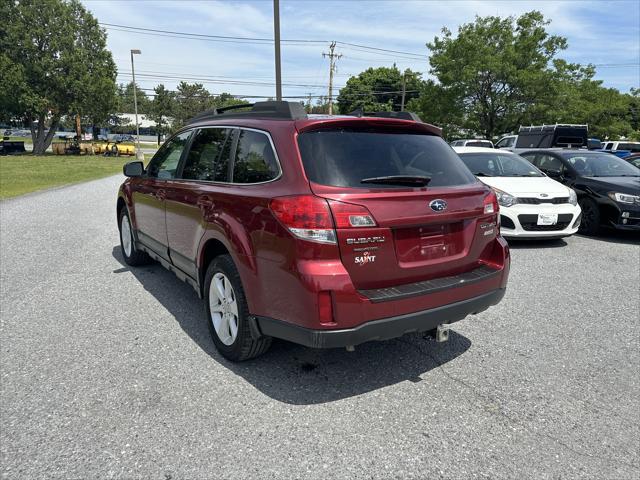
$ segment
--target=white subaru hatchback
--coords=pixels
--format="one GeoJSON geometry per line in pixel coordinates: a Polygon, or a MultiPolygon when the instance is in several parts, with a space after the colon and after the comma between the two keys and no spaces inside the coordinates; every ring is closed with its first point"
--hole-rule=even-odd
{"type": "Polygon", "coordinates": [[[576,193],[571,189],[548,177],[525,159],[516,154],[503,150],[474,147],[454,147],[456,151],[467,166],[482,182],[493,188],[496,193],[500,207],[501,234],[505,237],[514,238],[556,238],[565,237],[576,233],[580,224],[581,210],[577,203],[576,193]]]}

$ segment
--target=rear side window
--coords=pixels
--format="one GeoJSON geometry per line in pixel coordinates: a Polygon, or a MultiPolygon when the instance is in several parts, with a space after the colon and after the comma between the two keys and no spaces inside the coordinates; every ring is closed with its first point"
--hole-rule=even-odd
{"type": "Polygon", "coordinates": [[[432,178],[427,186],[455,186],[475,183],[476,179],[446,142],[441,137],[425,134],[403,133],[394,133],[372,130],[338,129],[306,132],[299,135],[298,142],[306,174],[310,181],[324,185],[359,188],[408,188],[404,185],[361,183],[365,179],[389,176],[422,177],[432,178]]]}
{"type": "Polygon", "coordinates": [[[239,136],[237,145],[232,178],[233,183],[257,183],[269,181],[274,179],[279,175],[280,171],[278,163],[272,146],[269,138],[265,133],[249,130],[241,130],[239,136]]]}
{"type": "Polygon", "coordinates": [[[228,181],[228,174],[230,147],[231,141],[228,139],[231,129],[215,128],[208,128],[200,130],[196,133],[191,145],[182,174],[182,178],[187,179],[210,181],[228,181]]]}

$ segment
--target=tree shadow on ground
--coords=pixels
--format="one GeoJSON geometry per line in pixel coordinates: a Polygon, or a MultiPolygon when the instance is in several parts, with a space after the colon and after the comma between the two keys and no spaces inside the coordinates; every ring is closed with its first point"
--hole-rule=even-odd
{"type": "Polygon", "coordinates": [[[270,349],[264,356],[242,363],[232,363],[223,358],[214,347],[206,323],[203,304],[193,289],[156,263],[141,267],[130,267],[125,264],[119,246],[115,246],[111,255],[124,267],[114,270],[114,274],[131,272],[145,289],[161,303],[196,344],[213,359],[244,379],[266,395],[281,402],[292,404],[319,404],[359,395],[404,381],[421,382],[421,376],[464,353],[471,345],[471,340],[451,330],[448,342],[438,343],[419,334],[406,335],[398,339],[380,342],[370,342],[356,347],[355,352],[348,352],[344,349],[312,349],[276,339],[270,349]]]}

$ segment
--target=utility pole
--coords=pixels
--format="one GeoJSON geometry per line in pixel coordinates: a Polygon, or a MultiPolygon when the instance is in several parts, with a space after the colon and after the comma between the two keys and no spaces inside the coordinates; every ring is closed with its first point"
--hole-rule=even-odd
{"type": "Polygon", "coordinates": [[[310,91],[308,94],[308,100],[307,105],[308,113],[311,113],[312,107],[312,94],[310,91]]]}
{"type": "Polygon", "coordinates": [[[323,57],[328,57],[330,61],[329,82],[328,96],[329,104],[329,115],[333,115],[333,107],[332,109],[333,98],[332,94],[333,90],[333,78],[336,68],[336,61],[342,57],[342,54],[334,54],[336,43],[334,40],[330,45],[330,53],[322,53],[323,57]]]}
{"type": "Polygon", "coordinates": [[[402,88],[401,107],[401,111],[404,111],[405,103],[406,91],[406,87],[407,73],[408,69],[407,69],[403,72],[402,83],[402,88]]]}
{"type": "Polygon", "coordinates": [[[275,66],[276,88],[276,100],[281,101],[282,99],[281,65],[280,42],[280,29],[279,6],[279,0],[273,0],[274,20],[274,32],[275,54],[275,66]]]}
{"type": "Polygon", "coordinates": [[[406,69],[403,74],[402,81],[402,92],[401,103],[401,107],[400,111],[404,111],[405,100],[406,90],[406,69]]]}

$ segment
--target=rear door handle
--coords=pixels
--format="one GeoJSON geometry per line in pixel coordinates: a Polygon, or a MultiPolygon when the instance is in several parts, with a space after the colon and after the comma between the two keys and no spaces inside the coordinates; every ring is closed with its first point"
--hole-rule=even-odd
{"type": "Polygon", "coordinates": [[[166,191],[163,189],[159,189],[155,192],[155,196],[158,200],[163,201],[166,199],[166,191]]]}

